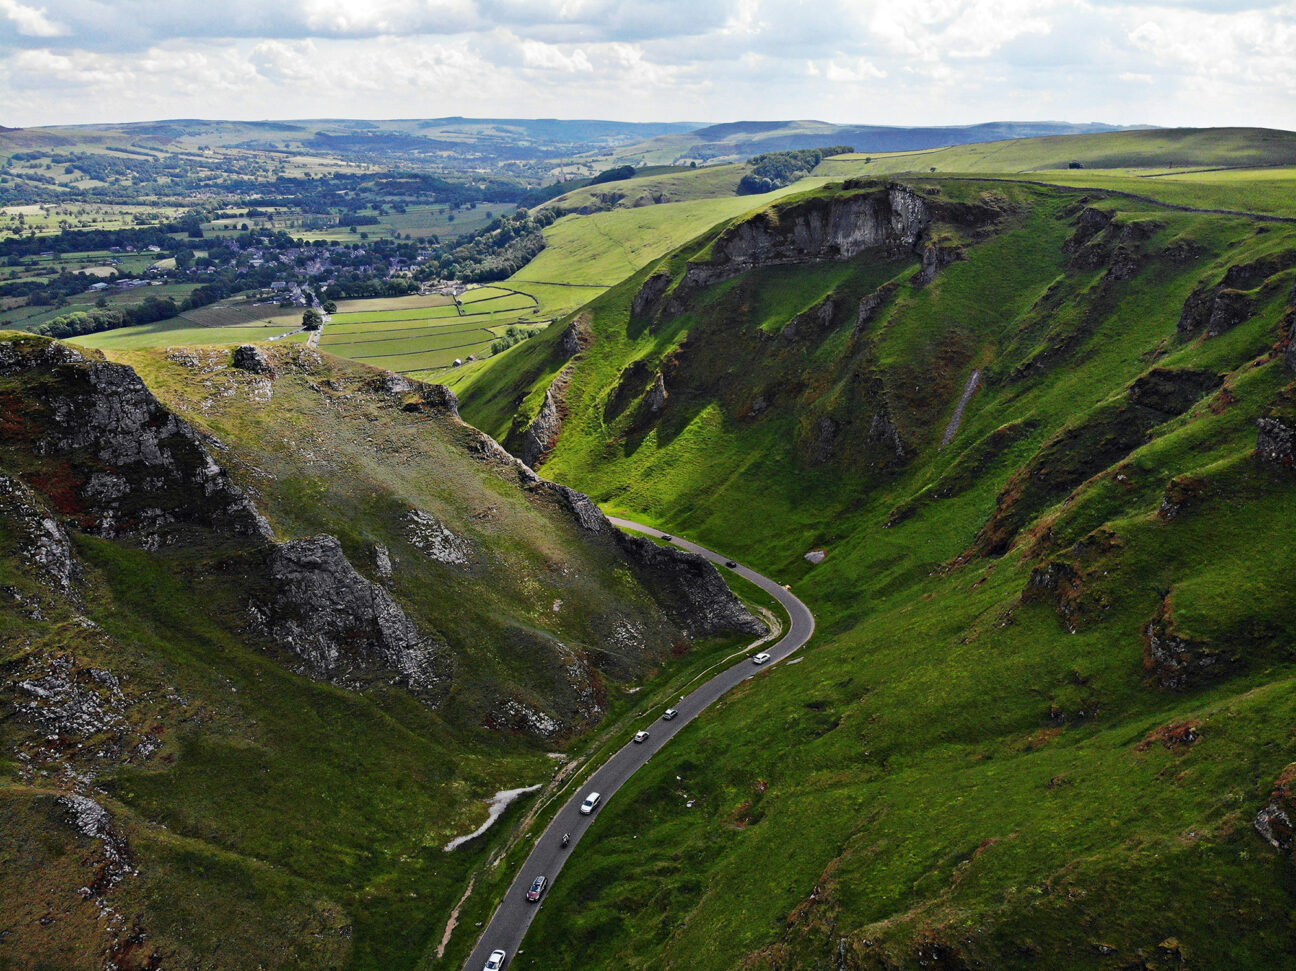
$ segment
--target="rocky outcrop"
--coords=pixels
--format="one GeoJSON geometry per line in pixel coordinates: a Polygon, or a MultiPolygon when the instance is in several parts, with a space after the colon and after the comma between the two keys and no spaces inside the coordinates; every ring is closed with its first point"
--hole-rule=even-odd
{"type": "Polygon", "coordinates": [[[1229,658],[1208,644],[1193,638],[1178,630],[1176,626],[1171,598],[1167,596],[1155,615],[1143,628],[1144,644],[1144,667],[1155,685],[1165,690],[1179,691],[1199,686],[1222,674],[1229,665],[1229,658]]]}
{"type": "Polygon", "coordinates": [[[899,463],[905,461],[909,453],[908,449],[895,423],[891,418],[885,406],[873,415],[868,434],[868,439],[870,443],[881,445],[889,451],[899,463]]]}
{"type": "Polygon", "coordinates": [[[915,281],[921,286],[925,286],[933,282],[943,269],[953,263],[966,259],[965,250],[960,245],[929,243],[922,248],[921,254],[920,269],[915,281]]]}
{"type": "Polygon", "coordinates": [[[521,460],[532,468],[536,468],[546,459],[557,443],[563,425],[563,398],[573,376],[572,368],[568,367],[560,371],[546,391],[540,409],[522,434],[519,451],[521,460]]]}
{"type": "Polygon", "coordinates": [[[808,451],[808,462],[811,466],[825,464],[833,457],[841,427],[839,422],[831,416],[826,416],[821,417],[815,428],[815,434],[808,451]]]}
{"type": "Polygon", "coordinates": [[[1283,361],[1288,370],[1296,372],[1296,286],[1295,284],[1288,298],[1288,307],[1282,323],[1283,347],[1283,361]]]}
{"type": "Polygon", "coordinates": [[[426,694],[445,679],[438,640],[419,632],[390,594],[359,575],[345,556],[337,539],[326,535],[275,545],[266,564],[267,583],[261,585],[248,607],[257,630],[300,659],[308,675],[347,686],[358,686],[376,680],[386,680],[426,694]]]}
{"type": "Polygon", "coordinates": [[[649,277],[632,300],[632,315],[637,318],[642,318],[651,316],[655,313],[671,283],[671,276],[663,271],[649,277]]]}
{"type": "Polygon", "coordinates": [[[893,184],[881,190],[821,197],[769,209],[724,231],[714,245],[712,258],[704,263],[691,263],[677,292],[707,286],[759,266],[846,260],[873,248],[892,256],[911,253],[933,219],[932,203],[905,185],[893,184]]]}
{"type": "Polygon", "coordinates": [[[1296,443],[1296,428],[1281,419],[1274,417],[1266,417],[1257,420],[1258,431],[1256,456],[1262,461],[1291,468],[1294,460],[1293,448],[1296,443]]]}
{"type": "Polygon", "coordinates": [[[233,367],[255,374],[274,377],[274,370],[264,351],[255,345],[245,344],[237,347],[234,351],[232,357],[233,367]]]}
{"type": "Polygon", "coordinates": [[[1296,862],[1292,855],[1296,844],[1293,822],[1296,818],[1296,762],[1285,768],[1275,781],[1269,801],[1256,815],[1253,824],[1256,831],[1273,849],[1288,857],[1291,862],[1296,862]]]}
{"type": "Polygon", "coordinates": [[[460,416],[457,396],[450,388],[439,384],[420,385],[418,398],[413,402],[405,405],[405,411],[418,411],[429,410],[442,412],[456,418],[460,416]]]}
{"type": "Polygon", "coordinates": [[[408,513],[406,519],[406,533],[411,544],[431,559],[444,564],[456,566],[467,566],[474,556],[473,543],[455,533],[434,517],[424,511],[416,509],[408,513]]]}
{"type": "Polygon", "coordinates": [[[662,546],[647,538],[614,530],[617,544],[637,567],[640,578],[672,621],[689,637],[698,638],[733,632],[760,635],[767,632],[765,625],[750,613],[729,588],[713,565],[703,557],[668,546],[662,546]]]}
{"type": "Polygon", "coordinates": [[[1075,254],[1110,225],[1114,219],[1114,214],[1090,207],[1085,207],[1075,219],[1075,230],[1073,234],[1063,245],[1063,251],[1069,254],[1075,254]]]}
{"type": "Polygon", "coordinates": [[[70,594],[79,571],[68,534],[35,493],[19,480],[0,472],[0,537],[8,532],[12,544],[7,552],[16,556],[36,578],[60,593],[70,594]]]}
{"type": "Polygon", "coordinates": [[[556,442],[561,430],[562,420],[558,410],[558,402],[551,385],[545,392],[541,407],[523,434],[520,458],[527,464],[533,467],[537,467],[556,442]]]}
{"type": "Polygon", "coordinates": [[[861,331],[873,321],[878,311],[890,298],[894,293],[897,287],[896,282],[892,281],[880,287],[872,293],[862,298],[859,305],[855,329],[856,334],[861,331]]]}
{"type": "Polygon", "coordinates": [[[751,614],[729,588],[713,565],[703,557],[668,546],[662,546],[644,537],[627,533],[613,526],[594,502],[586,495],[563,485],[537,479],[533,487],[554,496],[581,527],[588,532],[610,536],[635,568],[640,580],[671,621],[690,637],[703,637],[732,632],[759,634],[766,632],[765,625],[751,614]]]}
{"type": "Polygon", "coordinates": [[[559,354],[565,359],[570,359],[586,350],[592,341],[592,334],[587,317],[583,315],[575,317],[560,336],[557,347],[559,354]]]}
{"type": "Polygon", "coordinates": [[[664,374],[659,371],[656,376],[644,399],[644,405],[650,415],[660,414],[665,409],[669,396],[665,384],[664,374]]]}
{"type": "Polygon", "coordinates": [[[645,360],[636,360],[623,369],[616,385],[606,401],[603,412],[605,421],[611,422],[624,413],[632,402],[643,393],[653,372],[645,360]]]}
{"type": "Polygon", "coordinates": [[[215,460],[194,428],[162,406],[130,367],[93,360],[65,346],[44,339],[24,338],[0,342],[0,376],[22,377],[24,388],[20,406],[7,422],[7,445],[38,456],[38,465],[23,474],[27,483],[46,498],[54,510],[82,529],[103,537],[135,536],[151,546],[173,541],[179,527],[199,526],[232,536],[270,537],[270,526],[215,460]]]}
{"type": "Polygon", "coordinates": [[[556,496],[582,529],[595,533],[619,533],[611,524],[598,506],[586,495],[566,486],[544,480],[537,480],[536,485],[556,496]]]}
{"type": "Polygon", "coordinates": [[[831,329],[837,308],[836,300],[832,297],[828,297],[815,307],[800,314],[785,325],[779,336],[784,340],[790,342],[806,337],[822,335],[831,329]]]}
{"type": "MultiPolygon", "coordinates": [[[[1235,264],[1226,271],[1220,283],[1214,286],[1199,285],[1187,299],[1181,313],[1177,329],[1181,337],[1204,331],[1210,337],[1218,336],[1248,320],[1255,314],[1257,302],[1251,293],[1261,287],[1274,276],[1296,265],[1296,250],[1244,264],[1235,264]]],[[[1296,303],[1296,291],[1293,291],[1293,303],[1296,303]]]]}

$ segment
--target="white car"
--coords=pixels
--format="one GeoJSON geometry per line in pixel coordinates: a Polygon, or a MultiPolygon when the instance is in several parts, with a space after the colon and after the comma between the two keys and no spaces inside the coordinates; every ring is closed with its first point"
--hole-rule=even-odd
{"type": "Polygon", "coordinates": [[[752,657],[752,664],[761,665],[769,661],[772,656],[768,653],[762,652],[752,657]]]}
{"type": "Polygon", "coordinates": [[[638,743],[642,743],[649,738],[649,733],[646,731],[637,731],[633,738],[633,742],[638,743]]]}
{"type": "Polygon", "coordinates": [[[500,971],[504,966],[506,955],[506,951],[498,948],[491,953],[484,967],[483,971],[500,971]]]}
{"type": "Polygon", "coordinates": [[[667,708],[662,715],[662,720],[666,720],[668,721],[673,719],[678,716],[678,711],[673,708],[667,708]]]}
{"type": "Polygon", "coordinates": [[[600,793],[596,792],[590,792],[587,796],[580,808],[580,813],[587,815],[591,814],[600,801],[601,797],[600,793]]]}

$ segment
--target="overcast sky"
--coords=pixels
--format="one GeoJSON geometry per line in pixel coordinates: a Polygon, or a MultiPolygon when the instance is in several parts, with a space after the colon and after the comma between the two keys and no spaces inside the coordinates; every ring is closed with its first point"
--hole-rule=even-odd
{"type": "Polygon", "coordinates": [[[186,117],[254,119],[322,117],[395,118],[451,115],[713,121],[808,118],[839,122],[926,125],[1002,120],[1056,120],[1173,125],[1254,125],[1296,129],[1296,0],[1187,0],[1155,4],[1130,0],[475,0],[0,0],[0,125],[23,126],[186,117]]]}

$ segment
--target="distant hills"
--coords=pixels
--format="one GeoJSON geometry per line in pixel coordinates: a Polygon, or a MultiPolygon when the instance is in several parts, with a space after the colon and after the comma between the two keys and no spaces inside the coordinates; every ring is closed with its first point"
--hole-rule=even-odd
{"type": "Polygon", "coordinates": [[[863,152],[901,151],[1006,139],[1117,130],[1114,125],[1055,122],[993,122],[968,126],[904,127],[832,124],[818,121],[741,121],[707,125],[694,122],[638,123],[602,120],[451,118],[387,120],[323,119],[248,121],[187,119],[0,130],[0,155],[43,148],[90,149],[124,145],[155,149],[234,148],[280,151],[416,157],[469,154],[492,160],[610,156],[644,165],[733,160],[762,152],[849,144],[863,152]]]}

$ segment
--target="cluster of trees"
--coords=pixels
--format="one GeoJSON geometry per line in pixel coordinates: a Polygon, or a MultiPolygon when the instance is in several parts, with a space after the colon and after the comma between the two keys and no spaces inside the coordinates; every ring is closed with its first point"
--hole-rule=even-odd
{"type": "Polygon", "coordinates": [[[809,174],[825,157],[854,152],[853,147],[841,145],[817,149],[806,149],[766,153],[752,157],[748,161],[753,166],[752,171],[740,180],[738,191],[739,195],[765,193],[788,185],[809,174]]]}
{"type": "Polygon", "coordinates": [[[186,217],[154,227],[115,229],[69,229],[50,236],[13,236],[0,240],[0,257],[22,256],[34,256],[44,252],[66,253],[105,250],[115,247],[133,247],[139,251],[153,244],[169,251],[176,243],[169,233],[187,232],[197,223],[198,216],[186,217]]]}
{"type": "Polygon", "coordinates": [[[595,176],[589,181],[589,185],[596,185],[616,181],[625,180],[634,177],[636,173],[634,166],[626,165],[603,171],[595,176]]]}
{"type": "Polygon", "coordinates": [[[122,327],[150,323],[173,317],[179,312],[179,308],[173,299],[148,296],[141,303],[125,307],[98,307],[88,312],[76,312],[55,318],[37,327],[35,333],[54,338],[69,338],[122,327]]]}
{"type": "Polygon", "coordinates": [[[421,266],[418,275],[421,280],[443,277],[472,282],[491,282],[507,278],[528,264],[546,246],[542,230],[559,217],[551,209],[529,212],[520,210],[512,214],[498,218],[480,230],[438,248],[432,258],[421,266]]]}
{"type": "Polygon", "coordinates": [[[537,328],[525,328],[514,325],[510,325],[506,330],[504,335],[491,343],[490,350],[492,355],[498,354],[517,344],[537,335],[541,330],[537,328]]]}
{"type": "Polygon", "coordinates": [[[389,279],[378,279],[370,277],[342,277],[321,292],[330,300],[400,297],[418,292],[418,285],[413,280],[403,277],[397,277],[389,279]]]}

